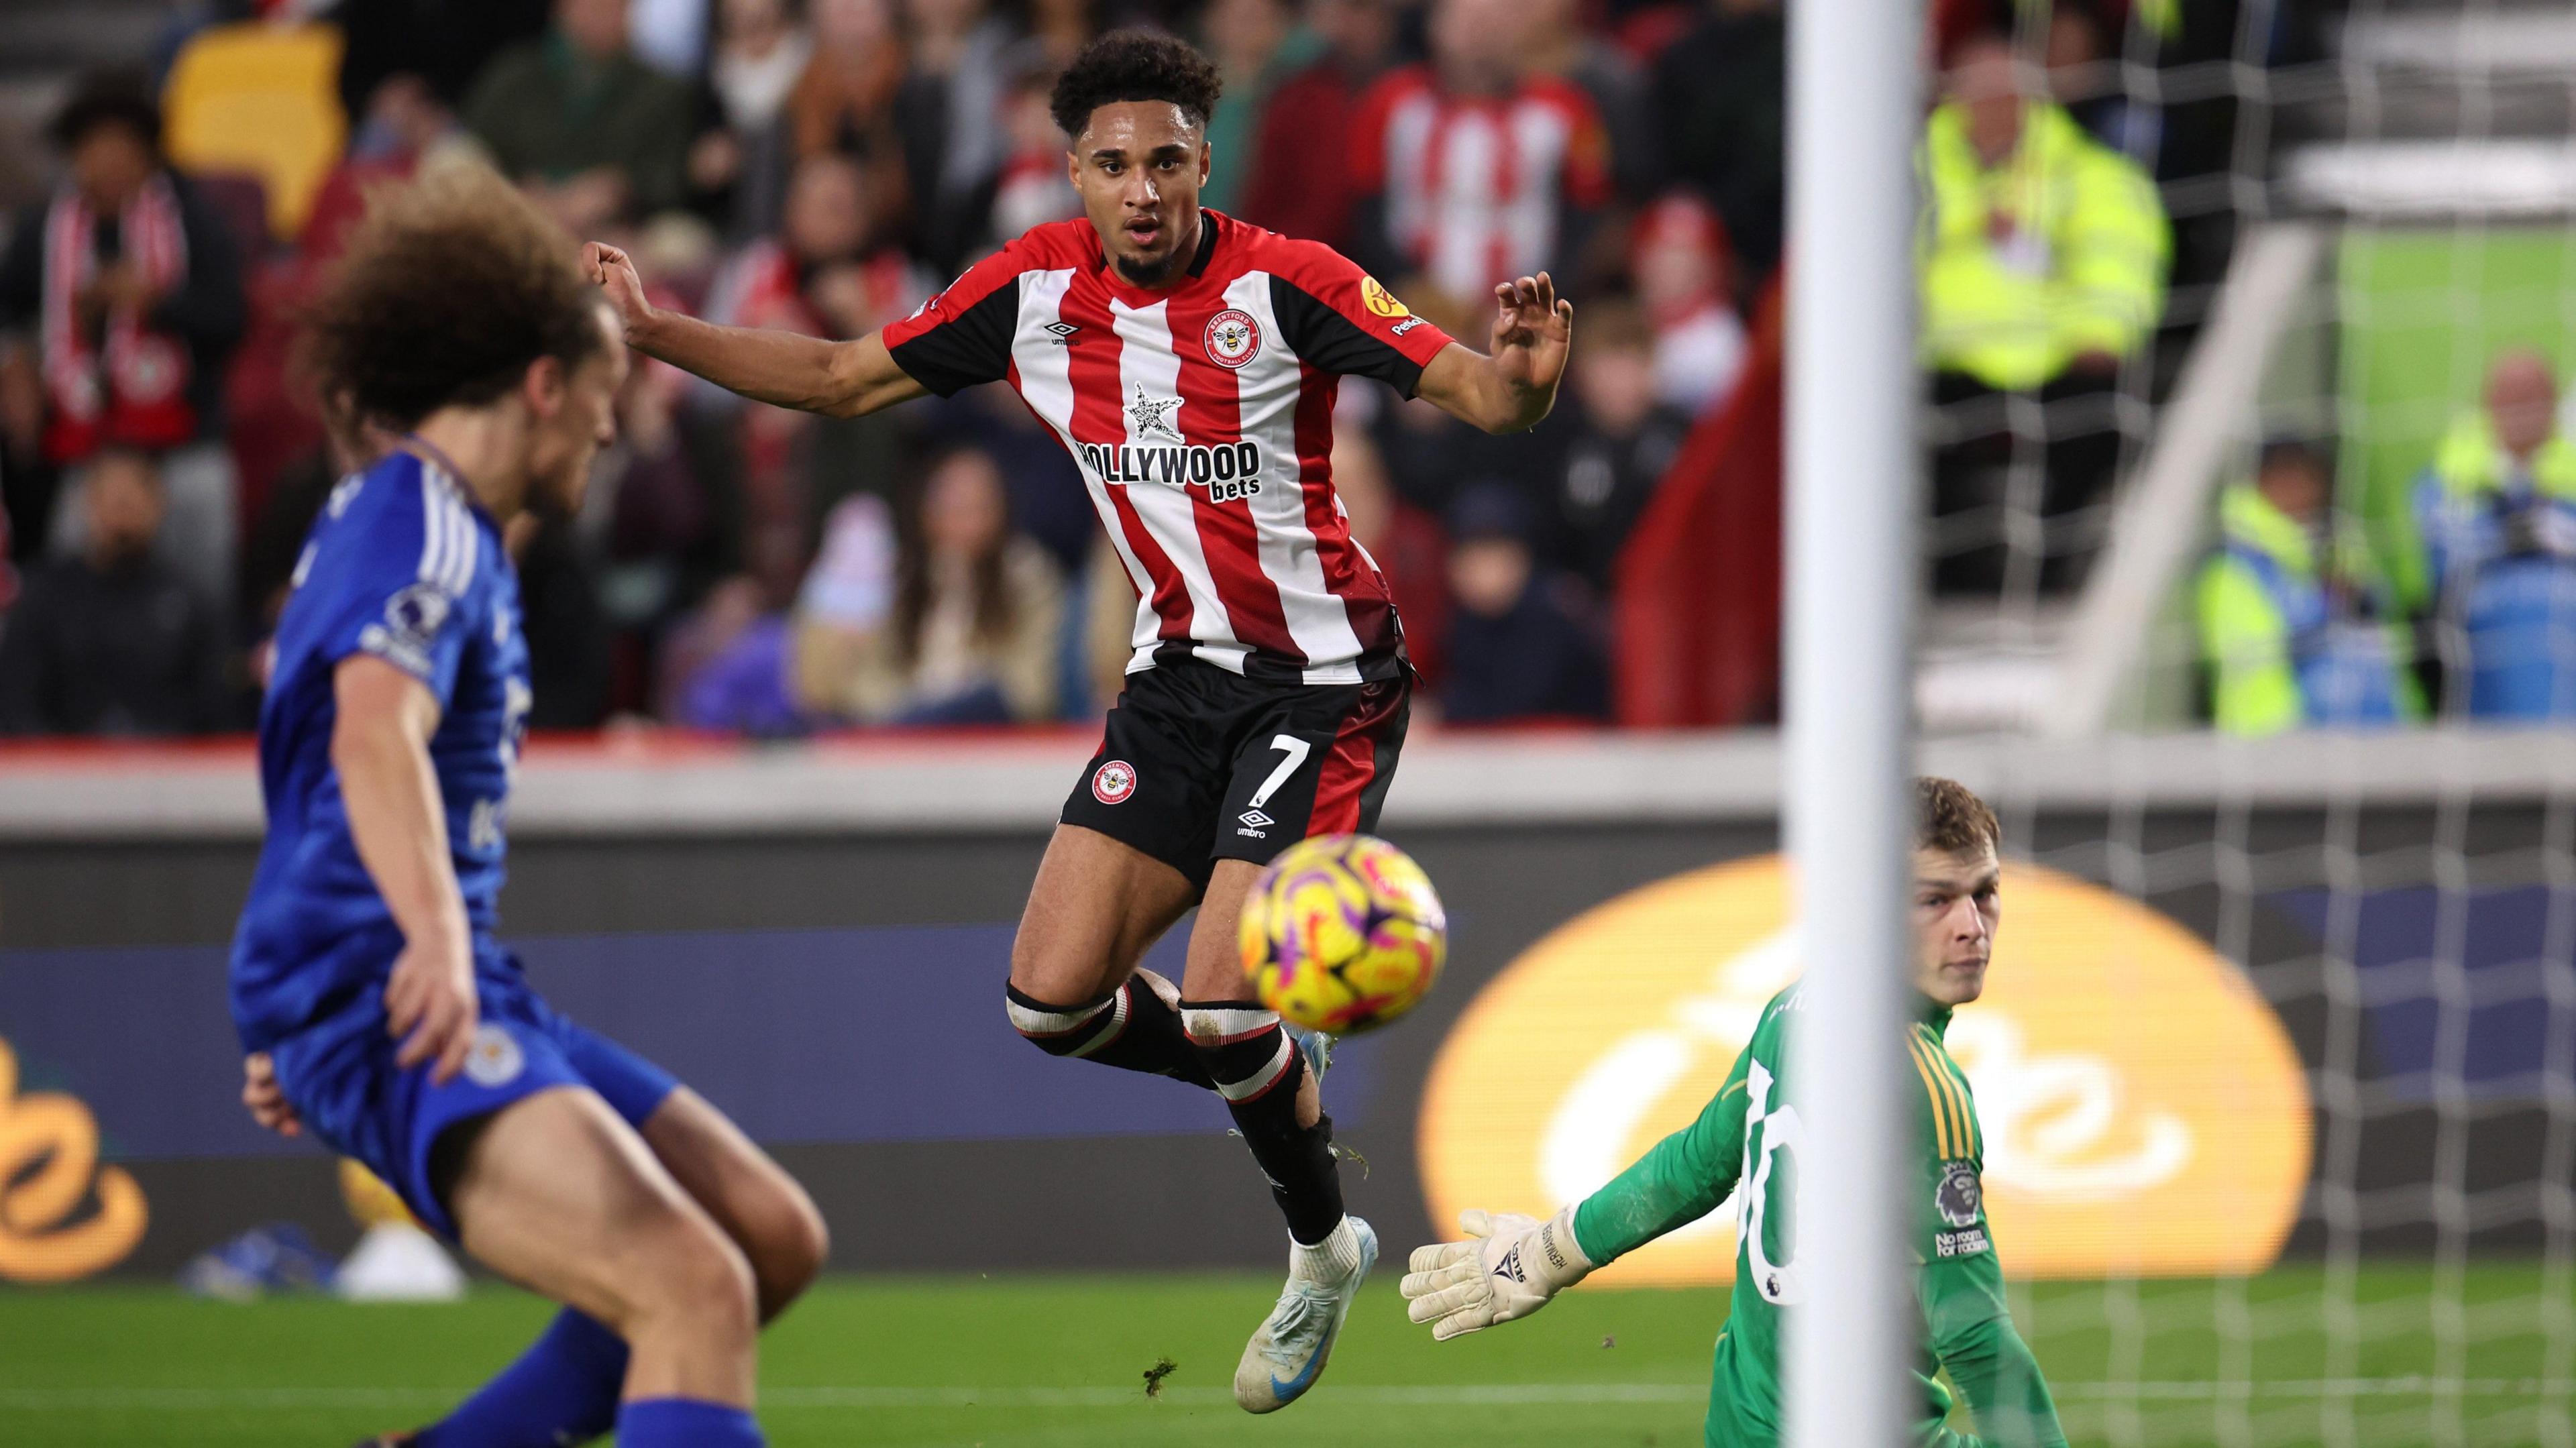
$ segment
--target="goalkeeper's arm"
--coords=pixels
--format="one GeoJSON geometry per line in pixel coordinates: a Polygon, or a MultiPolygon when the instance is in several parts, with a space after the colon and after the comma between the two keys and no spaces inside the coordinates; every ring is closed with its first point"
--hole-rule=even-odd
{"type": "Polygon", "coordinates": [[[1929,1262],[1922,1270],[1923,1304],[1931,1346],[1973,1414],[1975,1438],[1946,1433],[1928,1448],[2067,1448],[2050,1391],[2033,1354],[2013,1325],[2003,1294],[2000,1269],[1991,1251],[1971,1258],[1929,1262]]]}
{"type": "Polygon", "coordinates": [[[1710,1212],[1725,1199],[1740,1171],[1749,1048],[1740,1055],[1727,1082],[1691,1125],[1667,1137],[1602,1189],[1544,1222],[1526,1216],[1469,1210],[1460,1221],[1469,1239],[1418,1248],[1401,1285],[1412,1321],[1432,1324],[1436,1341],[1528,1315],[1599,1266],[1710,1212]]]}

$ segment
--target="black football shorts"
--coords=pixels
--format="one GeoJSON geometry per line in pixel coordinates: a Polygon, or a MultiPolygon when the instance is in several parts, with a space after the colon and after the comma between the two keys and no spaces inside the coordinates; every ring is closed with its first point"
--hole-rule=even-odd
{"type": "Polygon", "coordinates": [[[1130,676],[1107,717],[1103,743],[1066,802],[1061,821],[1097,830],[1177,868],[1203,891],[1219,858],[1266,864],[1286,846],[1308,836],[1373,830],[1401,750],[1409,715],[1410,675],[1351,685],[1305,685],[1251,680],[1201,660],[1167,661],[1130,676]]]}

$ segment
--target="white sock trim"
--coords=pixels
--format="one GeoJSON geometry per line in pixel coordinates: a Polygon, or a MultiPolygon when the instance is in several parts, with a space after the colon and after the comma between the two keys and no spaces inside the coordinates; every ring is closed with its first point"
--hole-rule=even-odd
{"type": "Polygon", "coordinates": [[[1346,1214],[1323,1241],[1310,1246],[1291,1239],[1292,1255],[1292,1276],[1314,1281],[1333,1281],[1347,1276],[1359,1267],[1361,1259],[1360,1244],[1351,1218],[1346,1214]]]}

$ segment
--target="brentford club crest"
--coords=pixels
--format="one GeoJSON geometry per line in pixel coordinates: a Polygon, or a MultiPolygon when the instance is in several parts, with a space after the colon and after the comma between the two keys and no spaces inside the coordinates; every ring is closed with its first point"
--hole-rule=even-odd
{"type": "Polygon", "coordinates": [[[1096,799],[1107,806],[1121,803],[1134,793],[1137,783],[1137,776],[1133,766],[1122,760],[1112,760],[1101,765],[1095,773],[1091,782],[1091,789],[1096,799]]]}
{"type": "Polygon", "coordinates": [[[1258,322],[1244,310],[1228,308],[1211,318],[1205,334],[1205,349],[1211,361],[1228,368],[1240,368],[1253,359],[1259,349],[1261,338],[1258,322]]]}

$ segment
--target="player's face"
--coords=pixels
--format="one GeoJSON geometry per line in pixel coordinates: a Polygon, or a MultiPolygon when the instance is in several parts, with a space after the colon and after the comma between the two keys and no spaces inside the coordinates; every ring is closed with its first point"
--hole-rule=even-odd
{"type": "Polygon", "coordinates": [[[1993,846],[1962,853],[1920,848],[1913,853],[1914,887],[1912,915],[1916,949],[1916,988],[1938,1004],[1955,1007],[1975,1000],[1981,995],[1999,919],[1999,863],[1993,846]]]}
{"type": "Polygon", "coordinates": [[[529,504],[543,514],[568,517],[579,509],[597,451],[615,439],[615,402],[631,366],[624,342],[613,327],[605,327],[605,344],[567,374],[557,388],[548,388],[553,406],[539,408],[531,470],[529,504]]]}
{"type": "Polygon", "coordinates": [[[1198,240],[1198,197],[1209,171],[1210,153],[1202,130],[1179,107],[1167,102],[1119,102],[1098,106],[1068,155],[1069,176],[1110,259],[1130,281],[1153,286],[1165,281],[1198,240]]]}

